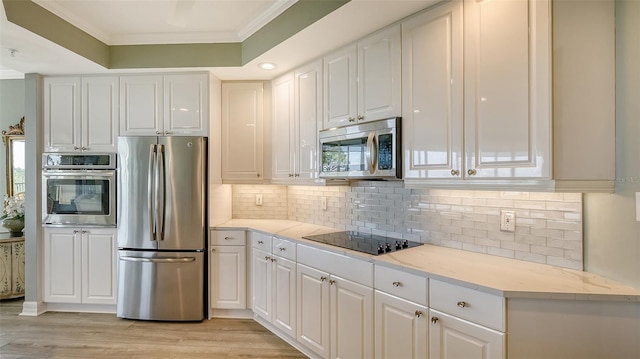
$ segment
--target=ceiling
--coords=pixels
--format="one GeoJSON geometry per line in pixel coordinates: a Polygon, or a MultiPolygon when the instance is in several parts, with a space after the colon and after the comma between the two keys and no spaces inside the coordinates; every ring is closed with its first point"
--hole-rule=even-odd
{"type": "MultiPolygon", "coordinates": [[[[110,70],[92,62],[52,42],[30,32],[8,21],[4,12],[4,7],[0,7],[0,78],[21,77],[21,73],[40,73],[46,75],[80,74],[143,71],[179,71],[208,70],[222,80],[270,79],[291,69],[431,5],[440,0],[353,0],[241,67],[230,67],[174,69],[110,70]],[[268,71],[260,69],[256,64],[269,61],[278,65],[275,70],[268,71]]],[[[294,4],[296,0],[33,0],[39,5],[108,45],[206,43],[242,42],[259,29],[294,4]]]]}

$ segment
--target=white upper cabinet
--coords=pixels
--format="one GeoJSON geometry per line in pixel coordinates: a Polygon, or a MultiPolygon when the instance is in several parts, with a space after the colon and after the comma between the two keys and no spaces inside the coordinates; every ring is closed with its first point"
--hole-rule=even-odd
{"type": "Polygon", "coordinates": [[[272,154],[273,158],[272,167],[272,179],[290,179],[294,177],[295,138],[294,131],[294,77],[292,72],[277,79],[272,82],[272,97],[273,101],[272,106],[273,115],[272,120],[272,135],[273,141],[272,154]]]}
{"type": "Polygon", "coordinates": [[[322,118],[322,62],[318,60],[300,68],[274,81],[272,90],[273,102],[272,136],[273,170],[272,176],[273,182],[288,183],[296,184],[305,181],[316,179],[318,175],[317,167],[318,163],[318,145],[317,135],[322,118]]]}
{"type": "Polygon", "coordinates": [[[464,0],[465,24],[464,29],[465,97],[465,172],[460,174],[466,178],[536,178],[551,179],[551,121],[550,2],[543,1],[464,0]]]}
{"type": "Polygon", "coordinates": [[[177,75],[164,75],[164,135],[170,135],[208,136],[209,122],[209,79],[207,74],[181,74],[177,75]]]}
{"type": "Polygon", "coordinates": [[[263,180],[263,82],[224,82],[222,86],[222,179],[229,181],[254,182],[263,180]]]}
{"type": "Polygon", "coordinates": [[[377,120],[401,115],[401,38],[399,25],[382,30],[352,45],[343,48],[324,57],[324,121],[323,128],[337,127],[360,122],[377,120]]]}
{"type": "Polygon", "coordinates": [[[124,136],[153,135],[169,136],[173,135],[196,136],[208,136],[209,120],[209,87],[208,74],[204,73],[191,74],[159,75],[141,75],[121,76],[120,81],[120,95],[121,99],[120,116],[120,134],[124,136]]]}
{"type": "Polygon", "coordinates": [[[115,152],[116,146],[118,115],[118,78],[111,76],[106,77],[53,77],[44,79],[44,150],[48,152],[69,152],[76,151],[115,152]]]}
{"type": "Polygon", "coordinates": [[[403,117],[404,177],[408,179],[417,178],[444,178],[461,179],[463,142],[463,110],[462,5],[459,0],[438,7],[402,23],[403,59],[402,71],[403,101],[403,117]]]}

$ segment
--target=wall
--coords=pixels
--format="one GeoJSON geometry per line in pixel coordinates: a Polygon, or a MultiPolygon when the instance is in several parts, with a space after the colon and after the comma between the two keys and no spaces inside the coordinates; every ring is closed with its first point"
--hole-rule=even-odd
{"type": "Polygon", "coordinates": [[[233,186],[233,218],[275,218],[288,219],[348,230],[355,230],[505,257],[581,270],[583,266],[582,255],[582,194],[522,192],[470,191],[411,189],[404,188],[402,182],[360,181],[349,186],[326,187],[284,186],[233,186]],[[516,233],[500,232],[500,211],[504,209],[514,210],[516,214],[516,233]],[[263,209],[256,211],[255,196],[263,192],[263,209]],[[327,210],[323,210],[321,203],[323,196],[327,202],[327,210]],[[286,207],[286,214],[274,207],[286,207]],[[263,210],[272,204],[274,210],[263,210]],[[282,197],[287,197],[286,203],[282,203],[282,197]]]}
{"type": "MultiPolygon", "coordinates": [[[[13,80],[0,80],[0,130],[7,130],[11,126],[17,124],[25,114],[25,83],[23,79],[15,79],[13,80]]],[[[7,194],[5,177],[6,159],[6,154],[4,142],[0,149],[0,166],[2,175],[0,179],[0,198],[2,198],[6,192],[7,194]]]]}
{"type": "Polygon", "coordinates": [[[588,194],[584,196],[585,267],[587,271],[603,275],[640,289],[640,222],[636,221],[635,195],[640,189],[640,121],[640,1],[616,1],[616,188],[614,194],[588,194]]]}

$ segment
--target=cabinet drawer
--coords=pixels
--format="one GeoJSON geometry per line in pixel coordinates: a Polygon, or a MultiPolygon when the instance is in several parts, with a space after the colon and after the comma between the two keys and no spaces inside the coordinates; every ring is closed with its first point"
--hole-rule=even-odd
{"type": "Polygon", "coordinates": [[[316,248],[298,244],[297,247],[297,261],[300,263],[358,283],[369,287],[373,287],[373,263],[316,248]]]}
{"type": "Polygon", "coordinates": [[[273,236],[257,232],[251,232],[251,239],[252,247],[261,250],[265,252],[271,253],[272,237],[273,236]]]}
{"type": "Polygon", "coordinates": [[[475,323],[483,325],[496,330],[504,332],[506,327],[505,320],[505,298],[456,285],[432,279],[429,282],[429,296],[430,300],[429,305],[432,308],[475,323]]]}
{"type": "Polygon", "coordinates": [[[222,230],[212,230],[210,234],[211,240],[211,245],[246,245],[246,231],[222,230]]]}
{"type": "Polygon", "coordinates": [[[296,243],[291,241],[280,238],[274,236],[272,242],[272,254],[286,258],[295,261],[296,259],[296,243]]]}
{"type": "Polygon", "coordinates": [[[421,304],[426,306],[428,297],[427,278],[417,275],[379,265],[374,265],[374,275],[375,289],[421,304]]]}

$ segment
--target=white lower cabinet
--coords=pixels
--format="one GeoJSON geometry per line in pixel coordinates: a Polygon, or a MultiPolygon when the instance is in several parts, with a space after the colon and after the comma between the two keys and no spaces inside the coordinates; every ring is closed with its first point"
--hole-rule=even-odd
{"type": "Polygon", "coordinates": [[[46,228],[44,238],[44,301],[50,303],[116,304],[116,228],[46,228]]]}
{"type": "Polygon", "coordinates": [[[429,333],[429,358],[450,359],[458,358],[473,359],[499,359],[506,358],[506,334],[432,309],[429,309],[429,316],[432,324],[429,333]]]}
{"type": "Polygon", "coordinates": [[[305,246],[298,245],[297,284],[297,340],[322,358],[372,358],[374,354],[373,339],[373,264],[353,258],[305,246]]]}
{"type": "Polygon", "coordinates": [[[505,298],[468,288],[432,279],[429,283],[429,289],[430,307],[429,314],[431,325],[429,332],[429,346],[430,358],[440,358],[497,359],[506,358],[506,303],[505,298]]]}
{"type": "Polygon", "coordinates": [[[427,357],[428,349],[428,310],[426,306],[415,303],[375,290],[375,358],[392,359],[399,358],[414,359],[427,357]]]}
{"type": "Polygon", "coordinates": [[[246,250],[246,236],[245,231],[214,231],[210,233],[211,246],[210,269],[210,299],[211,307],[214,311],[213,316],[222,315],[219,313],[215,313],[215,309],[247,309],[247,300],[246,279],[247,275],[246,250]]]}
{"type": "Polygon", "coordinates": [[[260,234],[254,233],[252,237],[252,287],[253,299],[252,306],[254,314],[273,324],[279,330],[292,338],[296,337],[296,277],[295,246],[293,242],[260,234]],[[273,243],[273,254],[271,248],[271,243],[273,243]]]}

